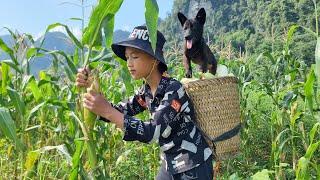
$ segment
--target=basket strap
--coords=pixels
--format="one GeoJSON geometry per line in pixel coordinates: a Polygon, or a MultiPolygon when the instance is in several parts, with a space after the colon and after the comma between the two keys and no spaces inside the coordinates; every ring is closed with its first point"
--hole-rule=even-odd
{"type": "MultiPolygon", "coordinates": [[[[213,151],[213,158],[216,160],[218,160],[218,157],[216,153],[216,146],[213,138],[212,138],[203,131],[202,128],[201,128],[196,120],[195,116],[194,114],[190,116],[192,116],[192,121],[193,123],[203,136],[204,138],[208,140],[212,143],[212,147],[211,148],[209,144],[209,146],[213,151]]],[[[183,114],[185,114],[184,111],[183,114]]]]}
{"type": "Polygon", "coordinates": [[[241,124],[239,122],[239,124],[230,130],[224,133],[213,139],[213,142],[217,142],[226,140],[231,138],[238,134],[241,128],[241,124]]]}
{"type": "Polygon", "coordinates": [[[222,134],[215,138],[212,138],[204,132],[198,124],[197,121],[193,121],[194,123],[194,124],[200,132],[204,137],[206,139],[212,142],[212,146],[211,148],[213,151],[213,158],[217,161],[219,161],[220,158],[218,156],[216,152],[216,143],[222,141],[229,139],[233,137],[238,134],[241,128],[241,124],[240,122],[237,126],[230,130],[222,134]]]}
{"type": "MultiPolygon", "coordinates": [[[[218,160],[218,157],[216,153],[216,145],[213,138],[212,138],[203,131],[200,127],[197,122],[194,122],[194,124],[200,132],[204,137],[204,138],[208,140],[212,143],[212,147],[211,148],[213,151],[213,156],[215,160],[218,160]]],[[[210,148],[210,145],[209,146],[210,148]]]]}

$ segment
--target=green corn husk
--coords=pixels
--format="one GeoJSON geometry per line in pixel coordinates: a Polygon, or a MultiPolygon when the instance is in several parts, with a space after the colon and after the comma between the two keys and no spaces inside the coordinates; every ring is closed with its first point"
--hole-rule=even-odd
{"type": "MultiPolygon", "coordinates": [[[[93,130],[94,124],[97,117],[97,115],[93,113],[89,110],[86,108],[84,108],[84,114],[86,126],[90,131],[93,130]]],[[[87,93],[88,92],[92,90],[97,93],[100,93],[99,85],[99,81],[97,77],[93,77],[93,82],[92,82],[91,86],[87,89],[87,93]]],[[[92,77],[89,77],[89,81],[92,78],[92,77]]]]}
{"type": "MultiPolygon", "coordinates": [[[[91,169],[92,169],[96,168],[97,164],[97,158],[95,140],[94,142],[93,133],[94,125],[97,118],[97,115],[92,112],[88,109],[83,107],[84,121],[86,127],[88,138],[86,142],[87,144],[87,151],[89,159],[89,161],[91,169]]],[[[90,74],[89,77],[89,81],[93,81],[91,85],[87,90],[88,93],[90,90],[94,90],[95,92],[100,93],[99,84],[99,78],[96,76],[92,74],[90,74]]]]}

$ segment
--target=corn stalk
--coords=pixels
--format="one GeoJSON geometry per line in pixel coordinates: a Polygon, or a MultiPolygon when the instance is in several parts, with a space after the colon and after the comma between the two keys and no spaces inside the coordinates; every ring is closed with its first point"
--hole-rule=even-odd
{"type": "MultiPolygon", "coordinates": [[[[88,46],[88,51],[84,61],[83,67],[88,67],[90,61],[89,61],[92,52],[92,48],[96,47],[100,47],[102,44],[102,30],[104,31],[106,42],[106,47],[110,47],[112,40],[114,25],[114,15],[119,9],[123,1],[124,0],[117,0],[115,1],[99,1],[98,5],[94,8],[87,28],[84,32],[82,39],[82,44],[88,46]]],[[[80,109],[80,111],[83,112],[83,120],[85,124],[85,128],[87,131],[87,141],[86,139],[88,158],[89,156],[90,166],[93,170],[97,165],[97,157],[93,135],[93,131],[94,125],[96,119],[96,115],[85,108],[80,109]]],[[[89,75],[89,81],[92,81],[91,87],[87,90],[93,89],[96,93],[100,93],[99,86],[99,82],[98,71],[93,70],[92,74],[89,75]]],[[[81,93],[83,95],[85,91],[82,88],[81,93]]]]}

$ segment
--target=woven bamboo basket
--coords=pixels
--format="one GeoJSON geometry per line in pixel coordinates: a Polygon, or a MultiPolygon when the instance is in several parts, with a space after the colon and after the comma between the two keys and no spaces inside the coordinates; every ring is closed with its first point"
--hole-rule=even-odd
{"type": "MultiPolygon", "coordinates": [[[[230,130],[239,125],[240,121],[240,106],[238,90],[238,81],[236,77],[218,77],[218,78],[198,80],[190,82],[184,84],[186,91],[194,106],[195,112],[195,117],[198,125],[210,138],[214,138],[230,130]]],[[[231,155],[233,155],[239,152],[240,138],[239,132],[238,134],[227,140],[222,141],[215,143],[216,147],[216,154],[218,158],[223,159],[231,155]]],[[[213,144],[210,141],[207,142],[211,145],[213,144]]]]}

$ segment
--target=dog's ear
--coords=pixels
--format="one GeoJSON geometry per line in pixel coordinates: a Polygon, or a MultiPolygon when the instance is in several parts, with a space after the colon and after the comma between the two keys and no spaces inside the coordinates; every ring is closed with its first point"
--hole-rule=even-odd
{"type": "Polygon", "coordinates": [[[183,26],[185,22],[187,19],[184,14],[183,14],[180,12],[178,12],[178,18],[182,26],[183,26]]]}
{"type": "Polygon", "coordinates": [[[201,24],[205,24],[206,18],[206,13],[204,8],[201,8],[198,12],[196,16],[196,18],[201,24]]]}

